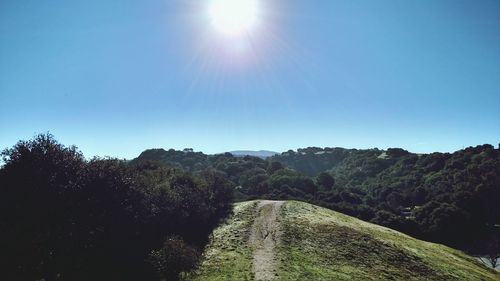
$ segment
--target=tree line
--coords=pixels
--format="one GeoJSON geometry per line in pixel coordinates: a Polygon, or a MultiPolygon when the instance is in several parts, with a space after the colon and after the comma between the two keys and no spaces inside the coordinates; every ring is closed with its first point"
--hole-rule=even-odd
{"type": "Polygon", "coordinates": [[[143,152],[134,162],[150,159],[196,171],[196,165],[213,168],[223,173],[235,188],[235,200],[245,200],[257,198],[282,199],[296,199],[320,205],[368,221],[393,228],[421,239],[441,243],[476,254],[491,252],[490,242],[500,236],[500,150],[490,145],[481,145],[449,153],[414,154],[399,148],[381,149],[354,149],[309,147],[295,151],[291,150],[264,160],[256,157],[236,157],[228,153],[215,155],[208,155],[190,150],[181,151],[156,149],[143,152]]]}
{"type": "Polygon", "coordinates": [[[67,147],[59,143],[49,134],[42,134],[29,141],[20,141],[13,147],[2,152],[3,164],[0,170],[0,242],[2,271],[0,275],[2,280],[177,280],[181,272],[193,269],[199,261],[200,254],[212,230],[230,211],[233,187],[220,172],[207,169],[194,174],[166,166],[158,162],[144,161],[134,164],[122,160],[95,158],[87,161],[74,146],[67,147]]]}
{"type": "Polygon", "coordinates": [[[145,151],[137,158],[130,161],[107,158],[85,159],[77,147],[60,145],[51,134],[41,134],[28,141],[21,141],[2,152],[3,165],[0,169],[0,262],[6,268],[0,275],[6,280],[177,280],[182,274],[195,268],[211,231],[231,212],[231,202],[261,198],[301,200],[319,205],[404,232],[418,238],[441,243],[473,253],[498,257],[500,231],[500,150],[488,145],[471,147],[452,153],[413,154],[401,149],[378,149],[308,148],[290,151],[265,159],[250,156],[236,157],[229,153],[208,155],[188,149],[182,151],[155,149],[145,151]]]}

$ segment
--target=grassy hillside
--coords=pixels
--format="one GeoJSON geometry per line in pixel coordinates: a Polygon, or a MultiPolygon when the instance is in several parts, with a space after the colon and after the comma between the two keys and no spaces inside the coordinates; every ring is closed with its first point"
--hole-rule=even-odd
{"type": "MultiPolygon", "coordinates": [[[[500,275],[484,267],[473,259],[459,251],[440,245],[417,240],[396,231],[362,221],[330,210],[305,203],[293,201],[288,201],[280,208],[276,227],[280,230],[279,241],[276,242],[274,280],[500,280],[500,275]]],[[[215,230],[210,243],[205,252],[205,260],[197,272],[188,277],[189,280],[254,280],[255,270],[253,264],[255,247],[248,242],[256,217],[265,215],[265,209],[257,211],[258,200],[235,204],[234,214],[227,223],[215,230]]]]}
{"type": "Polygon", "coordinates": [[[258,201],[250,201],[235,204],[234,210],[234,214],[228,221],[213,232],[210,243],[205,250],[203,263],[199,270],[187,280],[211,281],[209,280],[253,280],[254,275],[252,269],[252,264],[253,250],[248,242],[250,234],[250,229],[256,214],[254,211],[258,201]]]}

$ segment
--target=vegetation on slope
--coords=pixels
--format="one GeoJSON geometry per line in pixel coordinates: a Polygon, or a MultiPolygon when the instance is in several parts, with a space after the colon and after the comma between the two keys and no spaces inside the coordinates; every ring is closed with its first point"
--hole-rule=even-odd
{"type": "Polygon", "coordinates": [[[485,267],[472,258],[456,250],[441,245],[418,240],[393,230],[372,224],[323,208],[301,202],[291,201],[283,206],[282,214],[283,239],[279,252],[282,263],[279,274],[279,280],[498,280],[500,276],[492,270],[485,267]]]}
{"type": "Polygon", "coordinates": [[[254,210],[257,205],[257,201],[248,201],[235,204],[233,211],[233,215],[222,225],[215,229],[211,236],[210,243],[206,248],[204,254],[204,258],[200,267],[196,272],[190,274],[188,280],[197,281],[214,281],[253,280],[254,276],[252,271],[253,249],[248,241],[250,237],[250,230],[256,215],[254,210]]]}
{"type": "Polygon", "coordinates": [[[323,206],[379,224],[391,227],[420,238],[445,244],[474,252],[488,252],[480,242],[490,240],[500,235],[499,228],[494,226],[500,224],[500,150],[492,148],[491,144],[468,148],[452,153],[413,154],[401,149],[389,149],[385,151],[374,149],[365,150],[325,149],[316,148],[300,149],[298,153],[288,152],[272,159],[281,161],[305,173],[311,172],[303,167],[304,163],[314,164],[315,173],[329,166],[328,173],[334,180],[335,185],[332,190],[318,194],[310,201],[323,206]]]}
{"type": "MultiPolygon", "coordinates": [[[[0,247],[3,251],[0,262],[6,269],[0,275],[5,280],[116,280],[156,280],[160,279],[175,280],[181,271],[188,271],[197,265],[200,249],[204,246],[211,231],[228,212],[231,201],[251,198],[294,199],[311,202],[433,241],[440,242],[495,258],[499,256],[500,170],[500,151],[488,145],[469,148],[450,154],[415,155],[400,149],[381,150],[303,149],[293,158],[315,166],[316,158],[322,156],[321,169],[336,164],[313,178],[272,159],[265,160],[255,157],[235,157],[231,154],[207,155],[187,149],[183,151],[150,150],[131,162],[112,159],[85,159],[76,148],[62,146],[50,135],[40,135],[29,141],[21,141],[12,148],[2,151],[3,163],[0,172],[0,247]],[[331,163],[326,155],[330,153],[344,155],[331,163]]],[[[245,275],[245,261],[240,259],[235,266],[245,275]]],[[[235,237],[234,243],[238,244],[242,237],[235,237]]],[[[234,247],[236,252],[249,250],[234,247]]]]}
{"type": "MultiPolygon", "coordinates": [[[[440,245],[418,240],[393,230],[372,224],[320,207],[297,201],[287,201],[281,208],[278,219],[282,228],[281,241],[277,241],[276,256],[278,265],[274,280],[429,280],[499,280],[500,275],[482,265],[472,258],[459,251],[440,245]]],[[[258,201],[236,203],[234,215],[223,225],[215,230],[210,242],[206,249],[203,262],[198,271],[186,280],[253,280],[252,265],[252,258],[255,248],[248,242],[252,220],[256,217],[255,209],[258,201]]]]}
{"type": "Polygon", "coordinates": [[[307,148],[283,153],[265,160],[254,157],[235,157],[231,154],[207,155],[189,150],[179,151],[152,150],[144,152],[136,161],[147,159],[157,159],[167,164],[197,170],[192,164],[200,160],[203,165],[220,171],[233,185],[237,201],[261,198],[286,200],[293,199],[309,202],[368,221],[398,230],[418,238],[441,243],[475,253],[500,252],[500,247],[490,247],[500,243],[492,243],[500,234],[500,210],[500,151],[488,145],[467,148],[453,153],[436,153],[419,155],[397,148],[382,150],[377,149],[307,148]]]}
{"type": "Polygon", "coordinates": [[[176,280],[179,272],[190,270],[197,265],[199,253],[212,230],[229,211],[232,198],[232,188],[226,179],[217,172],[207,171],[194,175],[153,163],[145,162],[135,165],[114,159],[94,159],[87,161],[75,147],[66,147],[60,144],[50,135],[40,135],[29,141],[22,141],[2,153],[4,164],[0,170],[0,263],[2,267],[0,279],[9,280],[176,280]]]}

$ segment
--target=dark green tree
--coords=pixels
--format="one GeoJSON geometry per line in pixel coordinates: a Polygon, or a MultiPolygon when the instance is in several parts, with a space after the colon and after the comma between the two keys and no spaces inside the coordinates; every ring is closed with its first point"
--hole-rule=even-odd
{"type": "Polygon", "coordinates": [[[325,172],[321,172],[316,178],[316,180],[319,186],[326,190],[331,190],[335,184],[335,181],[333,177],[329,173],[325,172]]]}

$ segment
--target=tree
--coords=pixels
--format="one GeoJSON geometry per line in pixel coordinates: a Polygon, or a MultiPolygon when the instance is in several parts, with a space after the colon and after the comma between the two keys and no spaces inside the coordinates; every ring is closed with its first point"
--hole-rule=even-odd
{"type": "Polygon", "coordinates": [[[353,193],[346,190],[343,190],[340,194],[340,196],[342,199],[344,201],[351,204],[361,204],[362,202],[361,197],[360,199],[359,195],[353,193]]]}
{"type": "Polygon", "coordinates": [[[417,187],[413,193],[414,197],[414,203],[417,205],[421,205],[425,203],[427,199],[428,193],[428,192],[425,188],[421,187],[417,187]]]}
{"type": "Polygon", "coordinates": [[[85,163],[82,154],[74,147],[65,147],[57,142],[51,134],[41,134],[29,141],[19,141],[13,148],[4,150],[1,155],[5,164],[0,171],[0,228],[0,248],[2,248],[2,256],[6,258],[0,262],[10,270],[3,271],[5,280],[33,280],[42,278],[55,279],[57,272],[51,272],[51,268],[56,268],[59,273],[64,269],[56,266],[77,262],[74,258],[65,256],[76,246],[64,243],[70,239],[69,235],[74,227],[70,212],[74,208],[75,192],[81,188],[80,180],[85,163]]]}
{"type": "Polygon", "coordinates": [[[274,174],[275,172],[284,168],[282,164],[281,163],[276,161],[273,161],[269,163],[268,170],[269,174],[274,174]]]}
{"type": "Polygon", "coordinates": [[[158,250],[153,250],[149,255],[148,261],[156,270],[161,280],[172,281],[179,280],[179,273],[190,270],[197,265],[199,258],[199,253],[194,247],[187,245],[179,236],[171,236],[166,239],[162,247],[158,250]]]}
{"type": "Polygon", "coordinates": [[[322,172],[317,176],[316,180],[319,186],[326,190],[331,190],[335,184],[335,180],[334,179],[329,173],[326,172],[322,172]]]}
{"type": "Polygon", "coordinates": [[[197,250],[203,248],[209,234],[220,220],[229,213],[232,196],[232,187],[221,172],[208,171],[197,176],[165,166],[157,162],[129,163],[121,160],[95,158],[87,162],[75,147],[66,147],[59,143],[49,134],[42,134],[29,141],[20,141],[13,148],[2,151],[4,164],[0,169],[0,239],[2,280],[157,280],[152,264],[146,262],[151,252],[163,266],[159,273],[164,279],[175,280],[177,273],[194,268],[199,256],[197,250]]]}
{"type": "Polygon", "coordinates": [[[446,242],[452,246],[456,246],[461,245],[465,242],[471,240],[476,234],[476,230],[474,222],[471,218],[470,214],[453,204],[442,202],[431,201],[416,212],[416,218],[420,225],[423,232],[431,239],[438,242],[446,242]],[[456,234],[460,232],[460,236],[456,234]]]}

